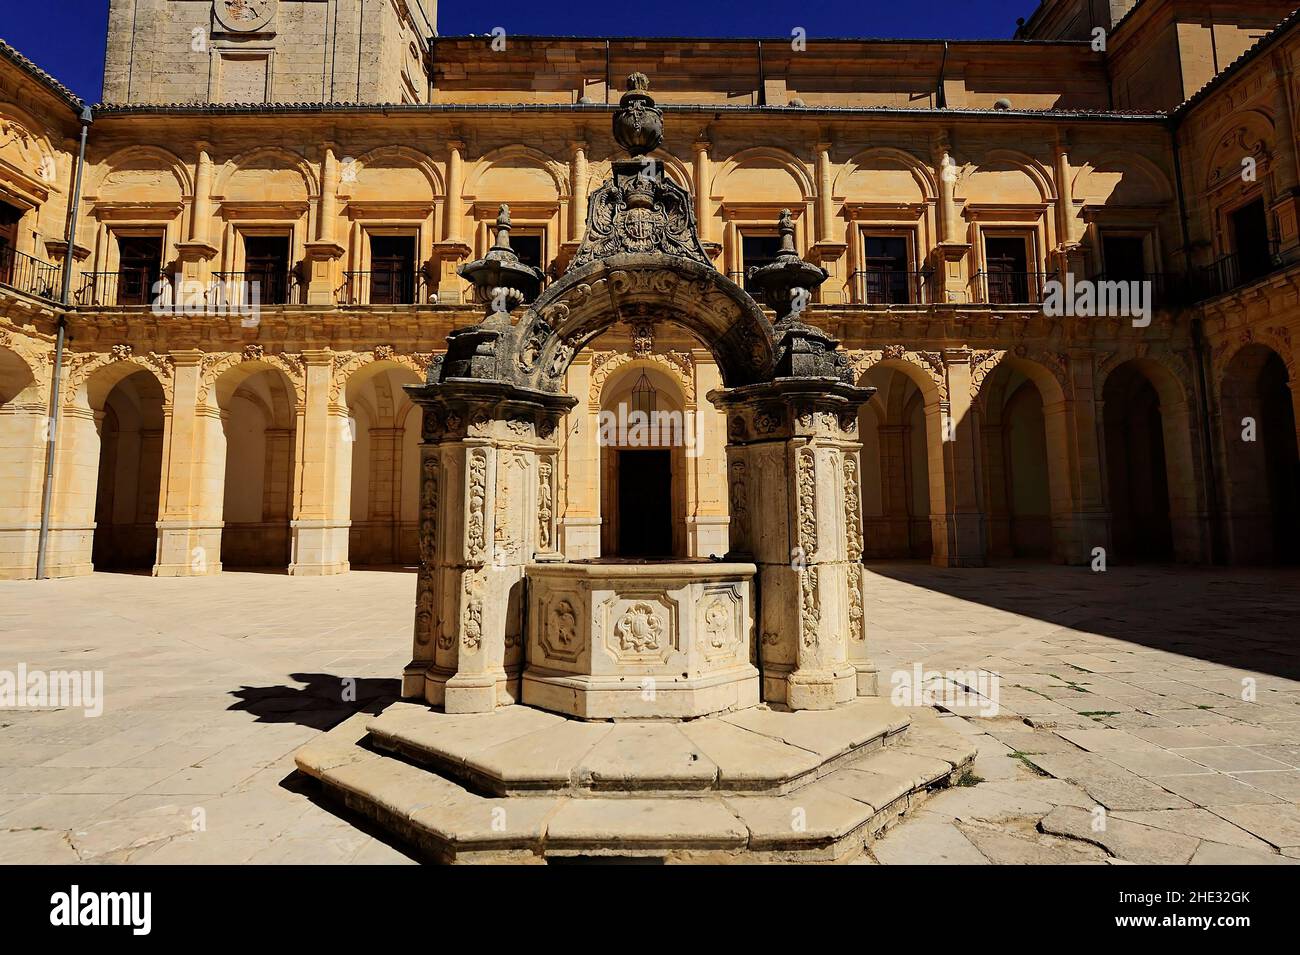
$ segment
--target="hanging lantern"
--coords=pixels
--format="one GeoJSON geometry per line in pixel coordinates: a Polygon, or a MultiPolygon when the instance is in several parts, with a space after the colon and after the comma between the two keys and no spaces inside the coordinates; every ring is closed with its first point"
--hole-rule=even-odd
{"type": "Polygon", "coordinates": [[[634,386],[632,393],[632,410],[643,414],[648,417],[656,410],[656,390],[643,370],[634,386]]]}

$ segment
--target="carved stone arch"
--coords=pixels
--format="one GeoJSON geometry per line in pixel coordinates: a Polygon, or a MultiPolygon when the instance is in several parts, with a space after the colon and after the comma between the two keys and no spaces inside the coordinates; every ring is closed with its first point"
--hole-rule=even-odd
{"type": "Polygon", "coordinates": [[[269,369],[279,371],[287,380],[293,392],[295,408],[291,409],[296,416],[305,408],[305,370],[300,356],[288,353],[265,355],[259,346],[248,346],[243,353],[205,354],[202,359],[202,370],[198,392],[198,402],[206,406],[211,398],[222,409],[241,383],[258,372],[269,369]],[[240,369],[236,375],[228,375],[234,369],[240,369]]]}
{"type": "Polygon", "coordinates": [[[1000,372],[1019,371],[1036,386],[1045,408],[1064,401],[1068,393],[1069,384],[1068,371],[1062,361],[1066,356],[1039,349],[1031,349],[1021,345],[1010,351],[993,350],[972,353],[970,394],[982,411],[986,410],[991,395],[990,388],[1000,372]]]}
{"type": "Polygon", "coordinates": [[[400,145],[385,145],[370,150],[353,160],[360,177],[370,165],[377,165],[379,160],[395,158],[416,169],[423,174],[428,182],[433,198],[442,198],[445,194],[445,186],[442,175],[429,155],[411,147],[400,145]]]}
{"type": "Polygon", "coordinates": [[[114,174],[130,170],[132,163],[153,163],[169,172],[175,179],[181,198],[193,197],[194,189],[189,167],[174,153],[161,147],[148,145],[131,145],[118,150],[96,164],[87,178],[85,196],[87,200],[101,199],[106,185],[114,174]]]}
{"type": "Polygon", "coordinates": [[[0,331],[0,405],[12,403],[44,407],[47,401],[48,387],[48,362],[42,361],[36,356],[35,350],[25,346],[23,341],[15,338],[5,331],[0,331]]]}
{"type": "Polygon", "coordinates": [[[330,402],[334,404],[346,399],[348,391],[360,372],[363,379],[379,373],[386,368],[402,368],[412,371],[416,376],[417,381],[423,380],[429,363],[415,356],[396,353],[391,347],[381,345],[371,351],[363,352],[335,353],[330,386],[330,402]]]}
{"type": "Polygon", "coordinates": [[[894,147],[874,146],[860,151],[843,164],[832,184],[832,198],[836,201],[844,201],[848,196],[848,186],[853,175],[873,160],[893,163],[910,173],[925,200],[930,201],[936,198],[938,191],[932,170],[920,159],[908,151],[894,147]]]}
{"type": "Polygon", "coordinates": [[[674,351],[665,353],[652,353],[642,356],[634,356],[625,352],[609,351],[599,351],[592,354],[590,385],[587,404],[591,410],[599,410],[608,383],[613,379],[620,377],[622,372],[636,368],[654,368],[663,373],[680,388],[685,406],[689,408],[696,404],[696,395],[694,375],[695,363],[689,352],[674,351]]]}
{"type": "Polygon", "coordinates": [[[1209,193],[1240,180],[1243,159],[1251,157],[1264,167],[1271,158],[1276,138],[1274,121],[1266,112],[1256,109],[1237,111],[1227,120],[1214,140],[1216,144],[1205,167],[1204,192],[1209,193]]]}
{"type": "Polygon", "coordinates": [[[517,337],[517,365],[511,372],[519,384],[545,392],[562,392],[564,375],[577,352],[609,327],[626,318],[648,315],[678,324],[690,332],[714,355],[727,388],[767,379],[774,365],[773,327],[761,309],[745,291],[712,268],[680,256],[658,253],[612,255],[571,271],[549,288],[524,314],[512,330],[517,337]]]}
{"type": "Polygon", "coordinates": [[[1265,347],[1277,354],[1284,364],[1291,382],[1297,383],[1297,367],[1289,331],[1284,328],[1245,328],[1239,336],[1225,347],[1217,350],[1214,355],[1211,383],[1216,395],[1222,395],[1224,383],[1235,359],[1244,349],[1257,345],[1265,347]]]}
{"type": "Polygon", "coordinates": [[[805,165],[794,154],[780,148],[759,146],[746,149],[727,158],[719,167],[710,184],[710,198],[721,201],[727,198],[725,192],[726,183],[733,172],[744,167],[748,163],[756,161],[774,162],[791,176],[800,190],[803,201],[810,201],[814,198],[816,191],[812,180],[805,165]]]}
{"type": "Polygon", "coordinates": [[[1131,363],[1151,382],[1161,400],[1164,410],[1183,409],[1194,410],[1194,386],[1190,368],[1182,359],[1170,352],[1144,345],[1098,356],[1094,381],[1094,390],[1097,395],[1104,396],[1106,384],[1109,378],[1118,368],[1131,363]]]}
{"type": "MultiPolygon", "coordinates": [[[[473,171],[467,176],[462,191],[462,200],[473,200],[479,198],[480,184],[485,175],[494,167],[504,165],[509,159],[524,159],[548,173],[554,182],[558,199],[565,200],[570,196],[568,166],[539,149],[521,144],[512,144],[491,150],[480,157],[474,164],[473,171]]],[[[485,195],[485,199],[494,198],[485,195]]]]}
{"type": "Polygon", "coordinates": [[[228,198],[231,185],[234,179],[239,173],[252,167],[254,163],[266,159],[274,158],[281,161],[277,168],[295,170],[302,180],[308,200],[319,198],[320,189],[316,174],[311,165],[300,153],[278,146],[259,146],[243,153],[227,161],[220,171],[215,183],[213,195],[217,197],[228,198]]]}
{"type": "Polygon", "coordinates": [[[922,392],[927,404],[933,401],[948,402],[949,394],[946,372],[941,353],[932,351],[915,351],[900,345],[888,345],[881,349],[869,350],[851,350],[846,353],[854,381],[860,384],[869,370],[877,365],[898,370],[914,381],[922,392]]]}
{"type": "Polygon", "coordinates": [[[166,405],[171,405],[173,397],[173,362],[170,355],[151,352],[144,355],[134,355],[130,346],[117,345],[108,353],[70,356],[63,399],[65,407],[81,407],[99,411],[115,384],[143,369],[158,381],[166,405]]]}

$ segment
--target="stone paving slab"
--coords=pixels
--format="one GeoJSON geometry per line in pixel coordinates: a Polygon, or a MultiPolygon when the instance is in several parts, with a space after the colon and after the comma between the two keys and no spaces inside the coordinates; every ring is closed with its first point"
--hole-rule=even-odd
{"type": "MultiPolygon", "coordinates": [[[[1003,674],[1001,713],[989,720],[972,709],[942,719],[959,723],[978,747],[986,781],[939,792],[872,845],[880,861],[1003,861],[1056,851],[1032,846],[1042,803],[1088,810],[1099,803],[1134,824],[1199,840],[1192,863],[1292,863],[1266,837],[1291,838],[1269,828],[1299,806],[1300,648],[1288,637],[1300,612],[1300,571],[1113,567],[1104,575],[1082,569],[1018,564],[956,572],[902,562],[869,566],[866,576],[872,654],[886,687],[894,669],[995,669],[1003,674]],[[1174,756],[1195,761],[1195,749],[1222,747],[1231,758],[1194,775],[1139,776],[1144,766],[1119,753],[1088,753],[1060,732],[1118,730],[1174,756]],[[1026,753],[1088,756],[1048,778],[1026,753]],[[1269,847],[1229,844],[1202,811],[1269,847]],[[1273,769],[1223,769],[1257,757],[1283,764],[1273,769]],[[1240,700],[1242,678],[1256,679],[1256,703],[1240,700]],[[967,837],[978,816],[996,817],[995,828],[967,837]]],[[[397,676],[407,661],[415,578],[410,572],[366,571],[329,579],[235,572],[208,578],[166,580],[115,574],[42,582],[0,582],[0,667],[95,668],[106,673],[106,708],[98,719],[62,709],[0,711],[0,861],[249,862],[410,861],[410,856],[315,803],[296,780],[290,757],[302,744],[356,713],[360,731],[396,695],[397,676]],[[206,830],[177,833],[181,819],[199,809],[206,814],[206,830]],[[343,678],[359,679],[360,699],[344,702],[339,691],[343,678]],[[31,831],[15,813],[60,827],[31,831]]],[[[474,759],[506,758],[509,746],[525,747],[523,736],[481,749],[474,759]]],[[[719,759],[697,740],[693,744],[717,765],[719,759]]]]}

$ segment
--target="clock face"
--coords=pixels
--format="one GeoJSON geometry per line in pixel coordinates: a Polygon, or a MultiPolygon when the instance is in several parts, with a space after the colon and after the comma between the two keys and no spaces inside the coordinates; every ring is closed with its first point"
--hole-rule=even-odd
{"type": "Polygon", "coordinates": [[[227,30],[235,32],[248,32],[264,29],[276,13],[276,0],[214,0],[214,14],[219,24],[227,30]]]}

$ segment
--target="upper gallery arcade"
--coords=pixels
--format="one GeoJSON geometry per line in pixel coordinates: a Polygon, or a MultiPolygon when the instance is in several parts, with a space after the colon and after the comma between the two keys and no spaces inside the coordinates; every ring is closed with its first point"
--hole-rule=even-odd
{"type": "MultiPolygon", "coordinates": [[[[715,40],[506,37],[434,37],[434,4],[414,0],[112,0],[104,100],[93,112],[70,255],[67,230],[83,104],[14,49],[0,47],[0,577],[33,576],[44,510],[50,575],[121,566],[180,576],[258,565],[311,575],[418,559],[419,416],[402,387],[420,380],[451,332],[482,317],[458,269],[490,251],[500,205],[510,206],[512,248],[554,282],[583,241],[590,197],[617,159],[608,124],[627,74],[645,72],[671,122],[656,159],[689,196],[705,255],[736,284],[777,256],[781,210],[790,209],[797,253],[828,272],[804,317],[841,341],[858,382],[878,389],[859,417],[865,558],[914,557],[958,567],[1016,555],[1085,564],[1101,546],[1116,560],[1275,561],[1295,554],[1298,342],[1296,60],[1300,37],[1289,3],[1048,0],[1007,41],[715,40]],[[1048,282],[1061,277],[1149,282],[1157,297],[1149,326],[1112,316],[1045,315],[1048,282]],[[257,317],[212,307],[209,289],[258,283],[257,317]],[[66,329],[57,431],[50,433],[54,345],[60,320],[66,329]],[[47,436],[55,446],[50,506],[44,507],[47,436]],[[72,260],[68,302],[61,303],[64,259],[72,260]],[[1258,440],[1242,440],[1244,418],[1258,422],[1258,440]]],[[[704,396],[722,383],[710,344],[651,314],[610,327],[576,357],[564,380],[576,404],[559,445],[555,544],[568,558],[661,550],[678,555],[726,554],[730,530],[725,423],[704,396]],[[699,419],[699,453],[611,447],[598,441],[600,412],[645,400],[699,419]]]]}

